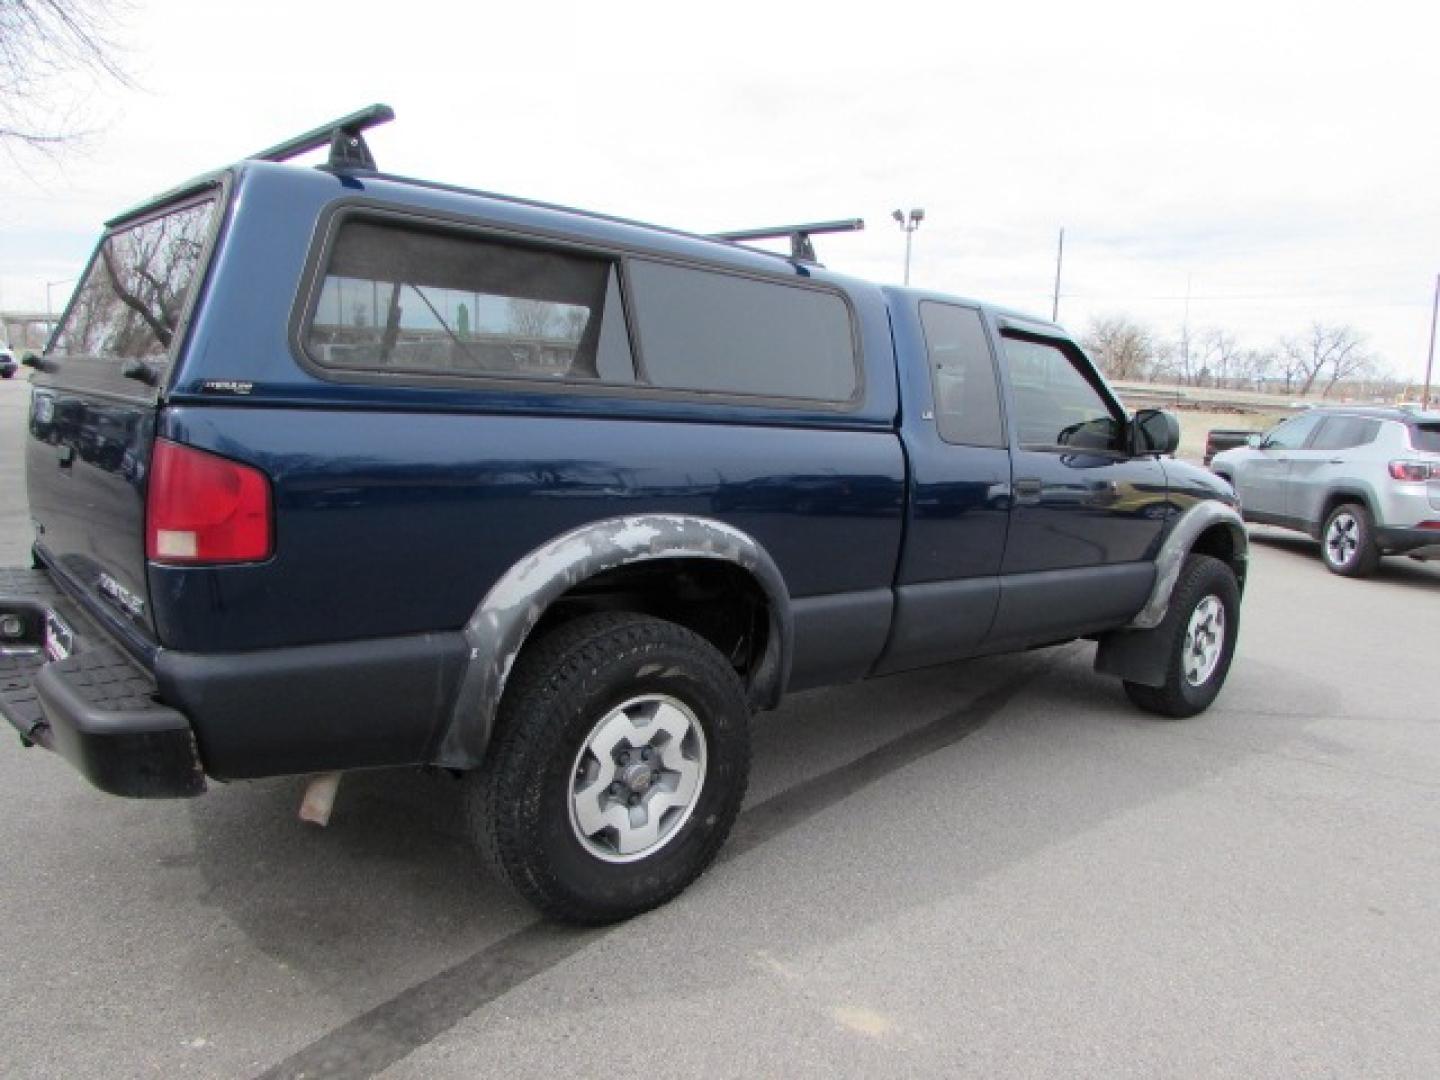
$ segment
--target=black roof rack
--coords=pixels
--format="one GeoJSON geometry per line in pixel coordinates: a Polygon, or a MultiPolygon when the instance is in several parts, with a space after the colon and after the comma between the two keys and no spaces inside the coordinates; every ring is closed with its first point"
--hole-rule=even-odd
{"type": "Polygon", "coordinates": [[[799,262],[818,263],[813,245],[810,238],[814,234],[845,232],[863,230],[865,221],[857,218],[826,222],[750,230],[743,230],[712,234],[715,239],[736,242],[742,242],[789,237],[791,245],[791,258],[799,262]]]}
{"type": "Polygon", "coordinates": [[[376,170],[375,160],[361,133],[365,130],[393,120],[395,115],[391,106],[376,104],[367,108],[337,119],[268,149],[249,155],[250,159],[277,162],[286,161],[303,153],[328,145],[330,150],[326,167],[333,170],[376,170]]]}

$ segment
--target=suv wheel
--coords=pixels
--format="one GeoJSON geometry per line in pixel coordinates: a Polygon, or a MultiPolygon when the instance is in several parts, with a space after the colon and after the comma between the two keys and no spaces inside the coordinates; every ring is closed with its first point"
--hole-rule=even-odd
{"type": "Polygon", "coordinates": [[[1238,629],[1240,594],[1234,572],[1223,562],[1207,555],[1189,555],[1174,589],[1165,619],[1154,630],[1158,647],[1166,650],[1166,682],[1158,688],[1128,681],[1124,684],[1127,695],[1142,709],[1161,715],[1179,718],[1195,715],[1209,707],[1224,684],[1234,651],[1238,629]]]}
{"type": "Polygon", "coordinates": [[[585,616],[559,628],[521,655],[502,706],[496,736],[484,765],[468,780],[468,818],[482,855],[514,889],[548,915],[568,922],[599,924],[621,920],[662,904],[682,891],[713,861],[739,810],[749,775],[749,710],[740,680],[728,662],[706,640],[675,624],[626,612],[585,616]]]}
{"type": "Polygon", "coordinates": [[[1334,509],[1326,520],[1321,534],[1321,552],[1324,563],[1332,572],[1349,577],[1367,576],[1375,571],[1381,558],[1381,553],[1375,541],[1373,520],[1365,506],[1358,504],[1342,504],[1334,509]]]}

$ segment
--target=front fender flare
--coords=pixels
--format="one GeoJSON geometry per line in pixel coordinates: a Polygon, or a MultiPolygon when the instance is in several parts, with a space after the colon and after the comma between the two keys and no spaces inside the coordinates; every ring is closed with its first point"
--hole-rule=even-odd
{"type": "Polygon", "coordinates": [[[587,524],[546,542],[522,558],[493,585],[462,631],[468,648],[467,667],[446,729],[441,738],[436,763],[446,768],[467,769],[478,766],[490,741],[497,711],[514,664],[531,633],[552,603],[579,583],[599,573],[638,562],[662,559],[714,559],[734,563],[752,574],[766,595],[770,627],[765,652],[751,675],[750,698],[756,707],[774,707],[784,690],[792,654],[793,622],[788,591],[775,563],[759,542],[741,530],[712,519],[682,515],[655,514],[613,518],[587,524]]]}
{"type": "Polygon", "coordinates": [[[1155,581],[1147,602],[1129,624],[1131,629],[1150,629],[1159,625],[1167,613],[1170,597],[1185,559],[1200,536],[1214,526],[1221,525],[1230,531],[1235,557],[1237,575],[1243,587],[1245,566],[1248,561],[1248,536],[1242,517],[1235,508],[1217,499],[1209,499],[1198,503],[1180,515],[1164,540],[1155,561],[1156,571],[1155,581]]]}

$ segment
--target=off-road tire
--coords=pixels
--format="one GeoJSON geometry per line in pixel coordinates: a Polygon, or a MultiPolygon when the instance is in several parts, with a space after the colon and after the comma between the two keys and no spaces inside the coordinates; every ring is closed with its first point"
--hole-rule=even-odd
{"type": "Polygon", "coordinates": [[[1378,567],[1382,554],[1377,544],[1373,520],[1367,508],[1361,504],[1340,504],[1328,515],[1322,528],[1320,538],[1322,561],[1331,572],[1348,577],[1364,577],[1373,574],[1378,567]]]}
{"type": "Polygon", "coordinates": [[[1154,687],[1127,681],[1123,685],[1129,698],[1142,709],[1162,716],[1184,718],[1198,714],[1210,706],[1224,684],[1232,659],[1239,628],[1240,590],[1234,573],[1226,563],[1209,556],[1194,554],[1187,557],[1173,590],[1166,615],[1154,631],[1158,647],[1166,651],[1166,680],[1162,686],[1154,687]],[[1217,602],[1223,614],[1223,635],[1218,645],[1218,653],[1204,678],[1195,684],[1186,675],[1186,661],[1195,659],[1194,642],[1191,638],[1192,622],[1203,607],[1217,602]]]}
{"type": "Polygon", "coordinates": [[[601,613],[569,621],[524,650],[512,674],[498,715],[497,730],[484,765],[467,777],[466,812],[470,830],[486,863],[512,888],[548,916],[566,922],[595,925],[623,920],[669,901],[689,885],[711,864],[738,814],[749,777],[749,709],[740,679],[725,658],[703,638],[676,624],[632,613],[601,613]],[[703,779],[688,817],[655,852],[624,863],[606,862],[587,849],[572,823],[571,801],[576,757],[600,720],[621,704],[646,694],[663,695],[687,706],[703,731],[706,758],[703,779]]]}

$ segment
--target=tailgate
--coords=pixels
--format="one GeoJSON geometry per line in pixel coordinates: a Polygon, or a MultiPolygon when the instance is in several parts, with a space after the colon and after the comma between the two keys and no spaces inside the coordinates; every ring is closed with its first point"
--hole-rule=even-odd
{"type": "Polygon", "coordinates": [[[28,492],[39,552],[92,609],[106,611],[146,641],[155,639],[147,595],[145,545],[145,490],[160,393],[182,340],[186,317],[210,243],[219,196],[213,191],[126,222],[103,237],[34,378],[26,454],[28,492]]]}

